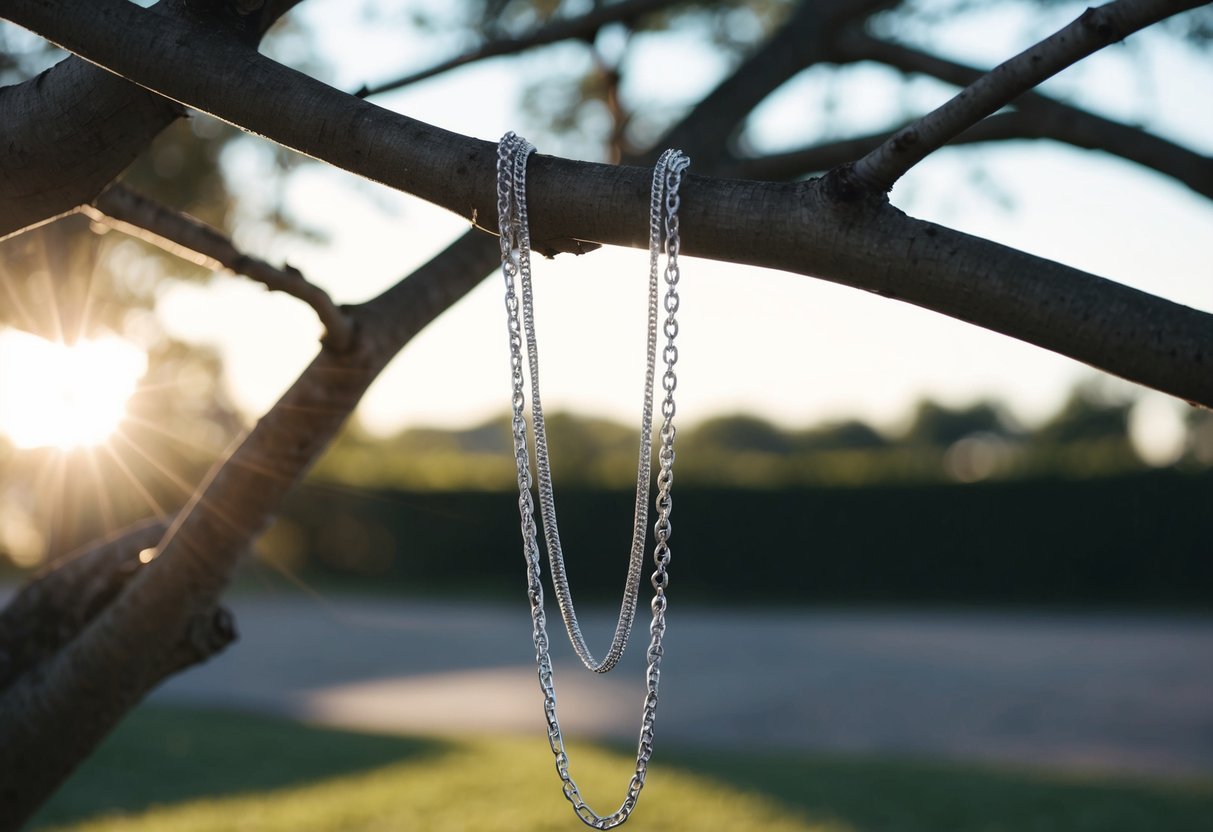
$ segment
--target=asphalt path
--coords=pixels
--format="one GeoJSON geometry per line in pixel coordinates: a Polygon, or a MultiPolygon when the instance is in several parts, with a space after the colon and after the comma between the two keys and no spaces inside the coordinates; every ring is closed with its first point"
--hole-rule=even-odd
{"type": "MultiPolygon", "coordinates": [[[[988,761],[1153,775],[1213,775],[1213,617],[1185,616],[892,611],[728,610],[671,605],[657,725],[658,743],[778,749],[810,749],[988,761]]],[[[155,700],[278,713],[336,726],[439,735],[489,732],[545,734],[525,597],[513,605],[335,597],[319,598],[252,595],[233,599],[241,640],[222,655],[173,679],[154,695],[155,700]]],[[[634,740],[642,702],[646,626],[639,625],[625,659],[611,674],[595,675],[576,664],[557,615],[550,614],[560,720],[567,736],[634,740]]],[[[592,649],[603,650],[614,623],[610,611],[588,614],[584,628],[592,649]]]]}

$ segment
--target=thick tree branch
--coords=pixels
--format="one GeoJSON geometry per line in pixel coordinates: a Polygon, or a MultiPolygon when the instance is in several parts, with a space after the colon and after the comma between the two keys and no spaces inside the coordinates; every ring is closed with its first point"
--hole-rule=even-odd
{"type": "Polygon", "coordinates": [[[280,268],[240,252],[226,235],[195,218],[156,202],[120,184],[116,184],[105,190],[93,204],[82,209],[90,218],[155,245],[185,260],[213,270],[224,268],[258,281],[272,290],[283,292],[304,301],[314,309],[326,329],[326,337],[334,349],[343,350],[352,338],[352,323],[324,290],[306,280],[299,270],[289,265],[280,268]]]}
{"type": "Polygon", "coordinates": [[[337,433],[371,382],[417,332],[477,284],[498,260],[496,240],[471,232],[379,298],[349,310],[357,325],[355,342],[343,353],[326,346],[303,374],[227,459],[217,464],[157,547],[157,556],[136,572],[123,591],[35,673],[23,675],[0,694],[0,712],[21,716],[0,721],[0,829],[16,829],[136,703],[166,677],[221,650],[233,637],[230,618],[217,602],[243,552],[277,512],[282,499],[337,433]]]}
{"type": "Polygon", "coordinates": [[[1000,65],[967,87],[951,100],[900,131],[880,146],[847,168],[843,176],[846,186],[886,194],[902,175],[921,160],[963,131],[1063,69],[1110,44],[1122,40],[1133,32],[1180,12],[1205,4],[1208,0],[1115,0],[1107,5],[1089,9],[1075,21],[1053,35],[1000,65]]]}
{"type": "Polygon", "coordinates": [[[69,58],[24,84],[0,88],[0,181],[0,238],[62,215],[93,198],[143,151],[153,138],[183,113],[182,107],[76,58],[69,58]]]}
{"type": "Polygon", "coordinates": [[[465,53],[409,75],[373,86],[365,86],[355,93],[358,97],[367,97],[381,94],[420,82],[457,68],[491,58],[515,54],[537,47],[574,39],[592,39],[603,26],[615,22],[630,23],[645,15],[687,1],[683,0],[623,0],[617,3],[598,6],[584,15],[573,19],[562,19],[542,27],[525,36],[491,41],[465,53]]]}
{"type": "Polygon", "coordinates": [[[53,563],[32,578],[0,612],[0,691],[53,655],[72,639],[116,597],[139,567],[139,552],[158,543],[167,528],[167,521],[151,520],[139,524],[84,550],[70,554],[53,563]]]}
{"type": "MultiPolygon", "coordinates": [[[[1206,197],[1213,198],[1213,157],[1205,156],[1136,127],[1110,120],[1036,92],[1027,92],[1013,101],[1016,111],[1025,115],[1017,121],[1023,133],[1010,138],[1050,138],[1087,149],[1102,150],[1174,178],[1206,197]]],[[[975,83],[985,72],[901,45],[875,38],[853,27],[830,42],[830,59],[842,62],[876,61],[909,73],[925,74],[959,87],[975,83]]],[[[973,141],[974,127],[951,141],[973,141]]],[[[804,173],[827,168],[801,167],[800,172],[804,173]]],[[[990,141],[999,137],[991,129],[990,141]]],[[[843,159],[827,167],[849,160],[843,159]]],[[[807,147],[804,153],[813,154],[807,147]]]]}
{"type": "MultiPolygon", "coordinates": [[[[178,104],[146,91],[73,55],[27,82],[0,88],[0,221],[0,239],[75,210],[78,206],[92,202],[148,145],[154,137],[184,112],[178,104]]],[[[265,3],[252,30],[256,39],[300,0],[280,0],[265,3]]],[[[184,0],[162,0],[151,13],[185,13],[184,0]]],[[[68,9],[63,12],[71,16],[83,10],[68,9]]]]}
{"type": "MultiPolygon", "coordinates": [[[[1213,375],[1206,368],[1213,351],[1213,316],[1038,258],[938,226],[909,219],[878,198],[863,199],[836,178],[788,185],[690,177],[684,182],[684,253],[812,275],[892,296],[1049,348],[1121,377],[1213,407],[1213,375]]],[[[62,2],[10,0],[3,14],[32,29],[165,94],[327,162],[409,192],[492,227],[495,215],[495,145],[444,131],[349,96],[202,29],[144,11],[123,0],[96,0],[88,15],[60,14],[62,2]]],[[[536,156],[530,163],[531,224],[536,242],[587,239],[642,248],[647,228],[635,218],[646,216],[649,172],[536,156]]]]}

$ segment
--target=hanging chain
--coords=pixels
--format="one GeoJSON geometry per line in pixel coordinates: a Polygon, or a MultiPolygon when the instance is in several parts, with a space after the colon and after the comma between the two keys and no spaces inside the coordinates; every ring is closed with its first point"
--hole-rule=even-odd
{"type": "Polygon", "coordinates": [[[564,794],[583,823],[597,829],[611,829],[623,823],[634,809],[646,777],[652,751],[664,637],[671,523],[675,427],[676,349],[679,267],[678,190],[689,160],[678,151],[668,150],[659,159],[653,175],[650,222],[649,344],[638,480],[636,518],[625,599],[611,648],[601,665],[595,662],[586,647],[575,616],[559,547],[538,384],[538,362],[534,331],[529,235],[525,192],[527,159],[535,147],[510,131],[500,141],[498,155],[498,211],[509,338],[512,387],[512,433],[519,491],[519,503],[538,676],[543,694],[548,737],[564,794]],[[599,816],[585,803],[573,778],[558,719],[544,603],[539,550],[531,490],[530,458],[526,440],[522,347],[525,335],[531,381],[537,469],[540,479],[540,503],[556,595],[574,648],[587,666],[600,673],[613,667],[622,653],[634,618],[643,554],[651,454],[651,420],[657,326],[658,262],[664,236],[667,255],[663,306],[667,314],[662,330],[665,334],[662,417],[655,538],[651,635],[647,656],[646,688],[635,769],[620,808],[611,815],[599,816]]]}

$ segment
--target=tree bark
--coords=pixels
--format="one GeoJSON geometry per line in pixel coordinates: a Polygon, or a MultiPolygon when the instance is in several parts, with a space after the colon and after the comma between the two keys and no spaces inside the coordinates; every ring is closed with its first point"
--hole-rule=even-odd
{"type": "MultiPolygon", "coordinates": [[[[179,104],[143,89],[73,55],[29,81],[0,89],[0,239],[56,218],[94,200],[145,149],[157,134],[185,112],[179,104]]],[[[246,22],[244,36],[253,46],[273,23],[302,0],[277,0],[267,3],[246,22]]],[[[161,0],[149,13],[187,15],[186,0],[161,0]]],[[[62,13],[73,17],[83,10],[70,8],[62,13]]]]}

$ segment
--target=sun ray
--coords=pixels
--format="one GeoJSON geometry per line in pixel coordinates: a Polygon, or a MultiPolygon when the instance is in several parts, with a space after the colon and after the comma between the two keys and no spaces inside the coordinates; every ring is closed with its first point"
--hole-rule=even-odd
{"type": "MultiPolygon", "coordinates": [[[[149,464],[189,495],[195,495],[198,487],[189,483],[148,453],[129,437],[119,431],[115,437],[120,438],[149,464]]],[[[225,512],[220,510],[215,504],[200,499],[197,505],[213,517],[225,524],[228,528],[241,534],[246,531],[243,526],[225,512]]]]}
{"type": "Polygon", "coordinates": [[[96,502],[101,512],[104,533],[108,534],[118,528],[112,499],[108,491],[104,486],[104,480],[93,448],[85,448],[82,455],[87,461],[89,470],[91,474],[91,481],[96,493],[96,502]]]}
{"type": "Polygon", "coordinates": [[[37,322],[14,287],[15,279],[12,273],[5,264],[4,260],[0,257],[0,283],[4,288],[10,305],[18,314],[22,327],[30,331],[38,331],[37,322]]]}
{"type": "MultiPolygon", "coordinates": [[[[133,414],[128,414],[123,421],[157,434],[178,444],[194,450],[198,450],[198,443],[194,438],[170,431],[157,423],[133,414]]],[[[225,449],[215,446],[204,449],[209,457],[215,457],[225,449]]]]}
{"type": "Polygon", "coordinates": [[[66,492],[64,486],[66,479],[66,460],[63,454],[55,453],[50,458],[46,479],[41,490],[45,494],[49,492],[49,498],[40,496],[36,503],[48,507],[45,519],[47,550],[52,557],[63,553],[62,529],[60,527],[60,517],[66,492]]]}
{"type": "Polygon", "coordinates": [[[170,482],[188,496],[195,491],[196,485],[187,481],[183,477],[146,451],[120,428],[114,433],[114,438],[123,442],[170,482]]]}
{"type": "Polygon", "coordinates": [[[334,619],[339,618],[341,614],[334,603],[318,589],[310,584],[306,579],[295,570],[284,564],[272,559],[264,557],[254,557],[252,562],[268,568],[282,577],[292,586],[308,597],[327,614],[331,615],[334,619]]]}
{"type": "MultiPolygon", "coordinates": [[[[65,335],[62,319],[58,305],[55,287],[52,277],[52,266],[50,260],[50,246],[41,246],[44,268],[40,270],[30,277],[39,277],[47,294],[47,310],[50,316],[53,335],[55,342],[64,343],[65,335]]],[[[53,227],[48,227],[48,233],[56,233],[57,229],[53,227]]]]}
{"type": "Polygon", "coordinates": [[[108,445],[102,445],[102,449],[109,454],[111,458],[149,508],[151,508],[158,520],[168,517],[169,513],[142,483],[127,463],[115,449],[108,445]]]}
{"type": "Polygon", "coordinates": [[[89,266],[79,313],[72,339],[74,341],[84,337],[89,331],[92,314],[98,291],[98,272],[101,267],[101,259],[96,240],[90,240],[90,245],[94,246],[94,255],[88,258],[89,266]]]}
{"type": "MultiPolygon", "coordinates": [[[[273,479],[285,481],[290,478],[281,472],[265,466],[259,466],[247,460],[241,460],[230,463],[240,468],[273,479]]],[[[164,436],[182,444],[192,447],[197,447],[191,440],[172,434],[154,423],[137,417],[129,417],[128,421],[164,436]]]]}

